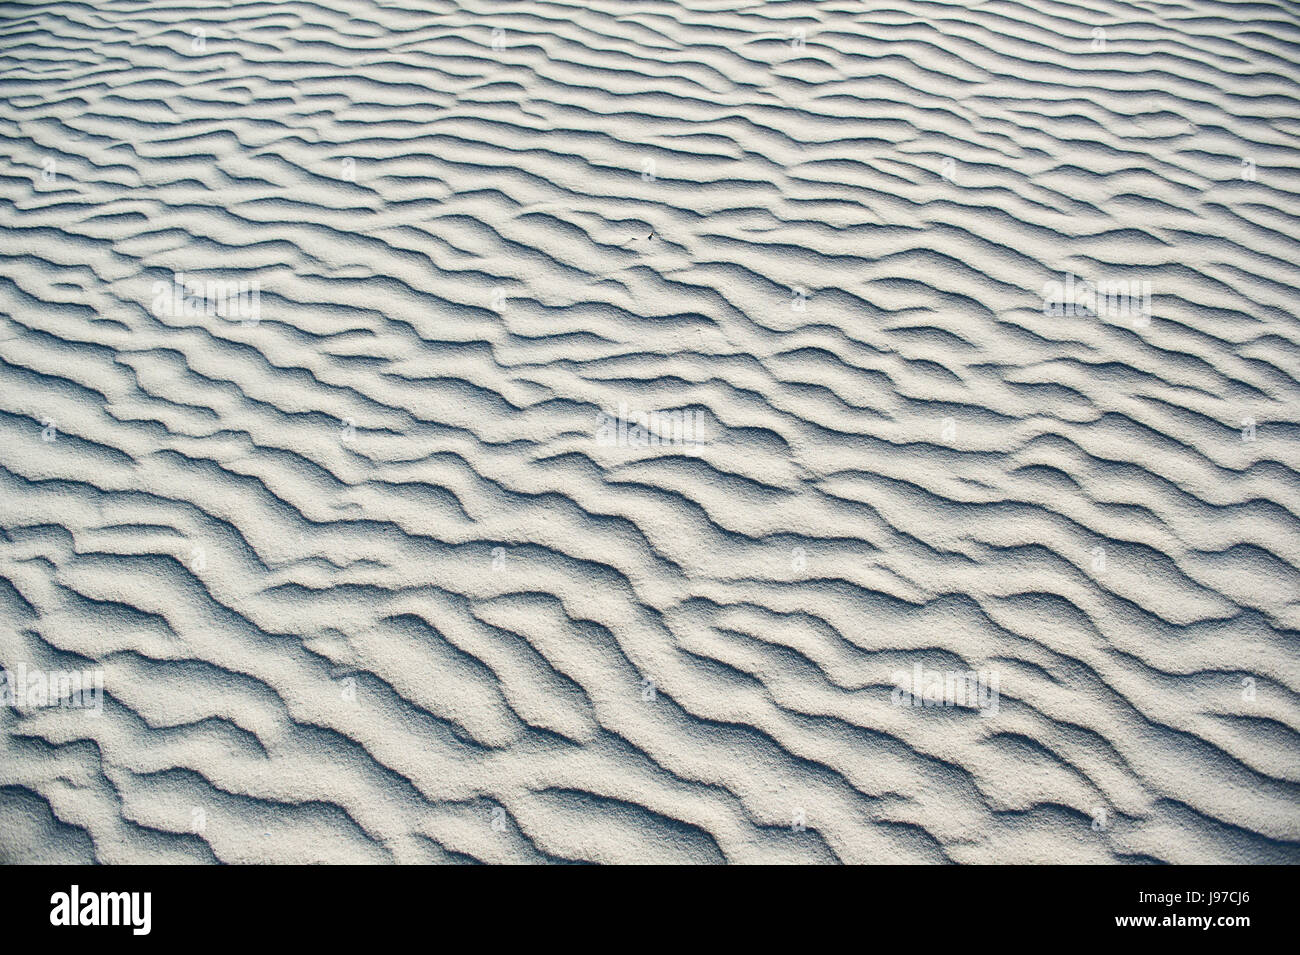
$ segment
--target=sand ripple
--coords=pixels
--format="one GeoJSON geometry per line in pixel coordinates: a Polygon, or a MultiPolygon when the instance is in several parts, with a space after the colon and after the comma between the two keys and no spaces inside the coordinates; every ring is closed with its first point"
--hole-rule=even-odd
{"type": "Polygon", "coordinates": [[[1292,3],[765,2],[234,2],[228,6],[110,1],[8,5],[0,26],[0,377],[0,665],[104,671],[104,709],[0,708],[0,858],[47,861],[729,861],[738,862],[1300,861],[1300,376],[1299,268],[1300,25],[1292,3]],[[1150,316],[1045,315],[1043,288],[1066,277],[1150,283],[1150,316]],[[896,673],[996,672],[998,709],[894,706],[896,673]],[[691,412],[704,442],[639,446],[597,437],[618,408],[691,412]],[[173,308],[173,275],[258,285],[258,321],[173,308]]]}

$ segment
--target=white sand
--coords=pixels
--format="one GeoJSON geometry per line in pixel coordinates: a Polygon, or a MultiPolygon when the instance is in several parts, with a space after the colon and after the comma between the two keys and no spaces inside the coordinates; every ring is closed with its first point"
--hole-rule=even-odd
{"type": "Polygon", "coordinates": [[[0,666],[103,674],[102,711],[20,704],[0,708],[0,859],[13,861],[1300,862],[1300,325],[1299,24],[1294,3],[1152,2],[443,2],[105,3],[8,4],[0,24],[0,666]],[[1150,289],[1150,313],[1045,315],[1044,286],[1068,276],[1150,289]],[[996,678],[997,706],[898,706],[897,678],[914,668],[996,678]],[[698,411],[703,441],[636,447],[616,423],[623,412],[698,411]],[[173,274],[256,287],[222,316],[175,307],[173,274]]]}

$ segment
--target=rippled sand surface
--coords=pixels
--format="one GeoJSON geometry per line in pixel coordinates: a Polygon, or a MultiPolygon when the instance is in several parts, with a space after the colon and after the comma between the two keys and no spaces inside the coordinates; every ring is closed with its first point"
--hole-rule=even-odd
{"type": "Polygon", "coordinates": [[[664,2],[103,2],[0,7],[0,662],[9,672],[98,674],[104,690],[93,708],[14,700],[0,710],[0,858],[8,861],[195,862],[1300,862],[1300,292],[1300,15],[1294,2],[664,2]],[[1053,315],[1043,298],[1083,282],[1122,284],[1137,296],[1053,315]],[[973,704],[924,706],[932,675],[980,680],[973,704]],[[643,444],[623,419],[673,412],[690,437],[643,444]],[[243,290],[220,308],[207,282],[243,290]]]}

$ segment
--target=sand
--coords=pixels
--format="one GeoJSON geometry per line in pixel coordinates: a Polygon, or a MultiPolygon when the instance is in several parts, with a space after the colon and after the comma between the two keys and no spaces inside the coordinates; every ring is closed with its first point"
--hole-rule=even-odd
{"type": "Polygon", "coordinates": [[[8,3],[0,15],[0,656],[15,690],[0,711],[0,860],[27,862],[1181,863],[1300,862],[1300,295],[1300,20],[1295,3],[621,0],[232,2],[8,3]]]}

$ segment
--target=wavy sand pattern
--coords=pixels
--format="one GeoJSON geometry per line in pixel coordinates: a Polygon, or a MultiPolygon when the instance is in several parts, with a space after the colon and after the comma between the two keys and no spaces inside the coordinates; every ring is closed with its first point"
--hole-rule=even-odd
{"type": "Polygon", "coordinates": [[[0,709],[0,859],[25,861],[1300,862],[1300,321],[1300,17],[1296,3],[621,0],[232,2],[226,10],[176,0],[103,0],[0,7],[3,262],[0,285],[0,665],[103,673],[102,712],[15,703],[0,709]],[[1043,288],[1068,276],[1150,284],[1148,314],[1046,315],[1043,288]],[[897,706],[896,673],[996,673],[997,708],[897,706]],[[597,436],[617,408],[698,413],[705,441],[641,445],[597,436]],[[187,310],[169,290],[176,272],[200,281],[258,283],[257,312],[187,310]]]}

